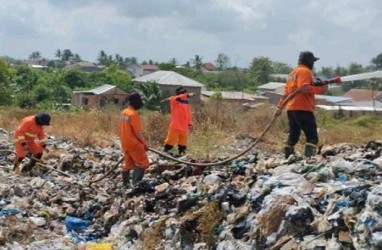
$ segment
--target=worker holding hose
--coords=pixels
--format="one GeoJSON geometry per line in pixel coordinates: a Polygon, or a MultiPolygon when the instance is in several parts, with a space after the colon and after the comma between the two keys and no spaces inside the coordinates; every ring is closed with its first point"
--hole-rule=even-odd
{"type": "MultiPolygon", "coordinates": [[[[294,148],[299,140],[301,132],[302,130],[304,132],[306,139],[304,154],[307,158],[315,155],[319,139],[318,138],[316,119],[313,112],[315,108],[315,94],[323,94],[327,92],[328,87],[320,78],[314,78],[312,71],[315,61],[319,60],[311,51],[305,51],[300,53],[298,60],[298,65],[289,73],[284,91],[284,95],[279,102],[279,106],[281,106],[286,98],[293,93],[294,94],[293,98],[290,98],[286,104],[287,115],[288,119],[289,131],[288,138],[284,146],[285,159],[294,153],[294,148]]],[[[278,108],[278,112],[280,113],[282,109],[278,108]]]]}

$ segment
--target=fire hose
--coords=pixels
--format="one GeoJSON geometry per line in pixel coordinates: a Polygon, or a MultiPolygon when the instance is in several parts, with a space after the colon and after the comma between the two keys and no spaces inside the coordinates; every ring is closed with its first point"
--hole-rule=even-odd
{"type": "MultiPolygon", "coordinates": [[[[171,156],[155,149],[149,148],[149,151],[176,162],[192,166],[199,167],[207,167],[219,165],[223,165],[232,161],[244,155],[250,151],[253,147],[257,145],[264,136],[269,130],[273,124],[276,119],[277,119],[288,102],[290,100],[306,86],[302,86],[294,91],[290,94],[284,99],[282,101],[277,108],[274,113],[269,123],[253,143],[252,143],[245,149],[241,152],[233,156],[221,161],[216,162],[204,163],[191,162],[182,160],[171,156]]],[[[89,180],[89,185],[100,181],[110,175],[122,162],[124,158],[120,158],[116,164],[108,171],[103,175],[97,179],[89,180]]],[[[336,77],[331,79],[323,81],[319,80],[316,86],[320,86],[327,85],[331,83],[341,83],[343,78],[336,77]]],[[[41,165],[45,167],[42,163],[41,165]]]]}
{"type": "MultiPolygon", "coordinates": [[[[185,161],[171,156],[155,149],[149,147],[149,151],[176,162],[192,166],[199,167],[207,167],[219,165],[223,165],[232,161],[244,155],[249,152],[252,148],[258,144],[271,127],[289,100],[293,98],[301,89],[297,89],[285,98],[282,103],[278,107],[274,113],[272,118],[268,124],[265,128],[253,143],[252,143],[245,149],[241,152],[233,156],[221,161],[208,163],[201,163],[185,161]]],[[[116,168],[123,162],[123,157],[118,160],[118,161],[114,166],[103,175],[97,179],[89,180],[89,184],[95,183],[100,181],[108,176],[113,173],[116,168]]],[[[41,163],[38,164],[38,165],[68,176],[66,173],[49,167],[41,163]]]]}
{"type": "MultiPolygon", "coordinates": [[[[241,152],[233,156],[221,161],[208,163],[200,163],[185,161],[171,156],[155,149],[149,148],[149,151],[176,162],[192,166],[199,167],[207,167],[219,165],[223,165],[232,161],[244,155],[249,152],[252,148],[258,144],[271,127],[276,119],[277,119],[289,100],[291,100],[301,89],[297,89],[285,98],[275,111],[269,123],[261,133],[259,137],[245,149],[241,152]]],[[[91,184],[100,181],[110,175],[118,166],[123,160],[123,158],[121,158],[109,171],[102,176],[96,179],[88,181],[91,184]]]]}

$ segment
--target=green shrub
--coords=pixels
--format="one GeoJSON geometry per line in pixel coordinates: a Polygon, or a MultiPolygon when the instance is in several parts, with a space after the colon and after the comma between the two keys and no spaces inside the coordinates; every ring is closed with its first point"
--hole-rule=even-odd
{"type": "Polygon", "coordinates": [[[358,126],[361,127],[368,127],[372,125],[374,125],[378,123],[380,119],[378,117],[371,115],[367,114],[359,117],[354,120],[353,124],[358,126]]]}

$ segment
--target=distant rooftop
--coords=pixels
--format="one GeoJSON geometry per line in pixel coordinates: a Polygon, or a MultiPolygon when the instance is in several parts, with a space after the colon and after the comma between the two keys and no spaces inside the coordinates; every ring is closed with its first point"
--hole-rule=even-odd
{"type": "Polygon", "coordinates": [[[90,90],[78,91],[74,91],[74,93],[85,93],[97,95],[101,94],[110,90],[116,87],[117,86],[106,84],[103,85],[90,90]]]}
{"type": "Polygon", "coordinates": [[[164,85],[174,85],[178,86],[195,87],[204,87],[204,84],[200,83],[196,81],[186,77],[176,72],[172,71],[156,71],[156,72],[143,76],[133,79],[134,82],[142,83],[147,82],[156,82],[157,84],[164,85]]]}
{"type": "Polygon", "coordinates": [[[352,102],[352,98],[348,97],[341,96],[337,96],[321,95],[315,95],[315,98],[318,100],[325,100],[332,103],[350,103],[352,102]]]}
{"type": "Polygon", "coordinates": [[[202,91],[202,95],[210,97],[216,93],[221,93],[222,97],[222,99],[241,100],[249,100],[251,101],[255,99],[268,99],[267,97],[255,95],[243,92],[239,92],[221,91],[202,91]]]}
{"type": "Polygon", "coordinates": [[[281,88],[285,86],[285,83],[277,82],[271,82],[258,86],[258,89],[275,90],[279,88],[281,88]]]}

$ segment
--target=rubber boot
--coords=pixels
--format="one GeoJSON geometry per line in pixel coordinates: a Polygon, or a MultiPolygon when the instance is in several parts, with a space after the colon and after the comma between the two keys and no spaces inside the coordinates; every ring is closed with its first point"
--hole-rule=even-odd
{"type": "Polygon", "coordinates": [[[168,145],[167,143],[164,147],[164,152],[169,154],[172,155],[171,149],[172,150],[173,149],[173,145],[168,145]]]}
{"type": "Polygon", "coordinates": [[[24,172],[30,172],[33,168],[34,166],[35,168],[36,163],[39,162],[42,157],[42,153],[37,153],[39,154],[33,155],[28,164],[27,164],[23,167],[21,171],[24,172]]]}
{"type": "Polygon", "coordinates": [[[143,178],[145,170],[142,168],[138,167],[134,167],[132,175],[132,182],[133,186],[136,186],[143,178]]]}
{"type": "Polygon", "coordinates": [[[307,142],[305,146],[304,155],[307,157],[311,157],[315,155],[316,153],[317,146],[314,144],[308,143],[307,142]]]}
{"type": "Polygon", "coordinates": [[[129,188],[131,187],[130,178],[130,171],[123,171],[121,172],[122,176],[123,184],[124,188],[129,188]]]}
{"type": "Polygon", "coordinates": [[[285,145],[284,148],[284,153],[285,159],[288,159],[290,155],[294,154],[294,146],[289,145],[285,145]]]}
{"type": "Polygon", "coordinates": [[[20,166],[21,162],[24,158],[19,158],[15,160],[13,169],[14,173],[14,174],[19,175],[21,171],[21,170],[20,166]]]}
{"type": "Polygon", "coordinates": [[[185,155],[185,154],[187,147],[182,145],[178,145],[178,150],[179,156],[181,156],[185,155]]]}

